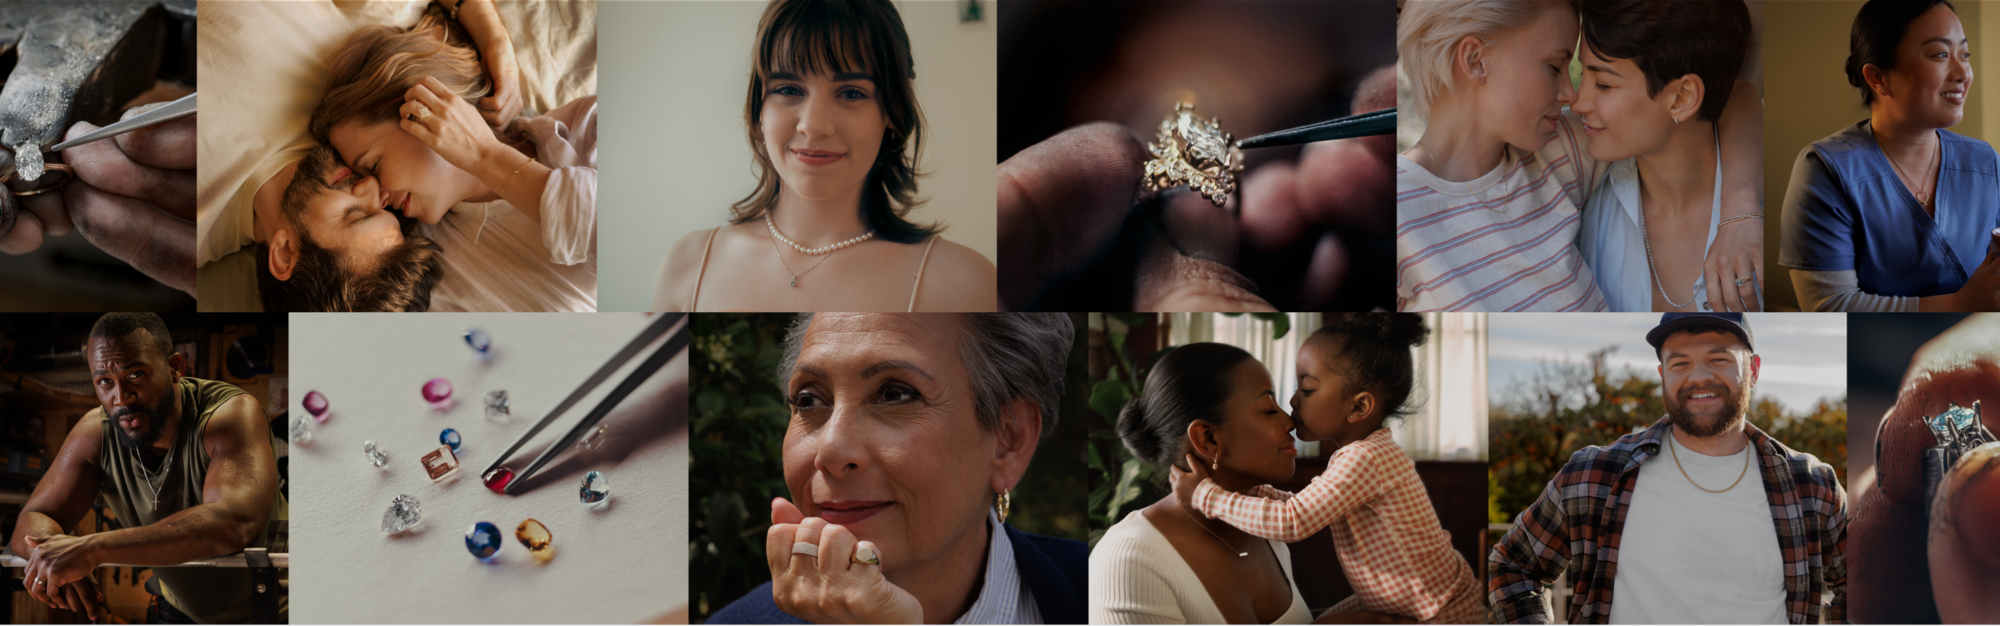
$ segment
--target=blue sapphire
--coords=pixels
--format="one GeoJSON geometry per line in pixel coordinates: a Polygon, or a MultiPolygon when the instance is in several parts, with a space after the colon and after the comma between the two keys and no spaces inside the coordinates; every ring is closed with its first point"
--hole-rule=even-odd
{"type": "Polygon", "coordinates": [[[464,339],[468,345],[477,352],[484,356],[488,353],[491,346],[490,336],[485,331],[475,328],[466,328],[463,334],[464,339]]]}
{"type": "Polygon", "coordinates": [[[439,440],[441,444],[448,446],[456,453],[460,451],[462,440],[460,433],[454,429],[447,428],[442,431],[439,440]]]}
{"type": "Polygon", "coordinates": [[[493,523],[481,521],[474,524],[465,536],[466,546],[473,556],[483,561],[489,560],[497,554],[502,544],[502,538],[497,527],[493,523]]]}

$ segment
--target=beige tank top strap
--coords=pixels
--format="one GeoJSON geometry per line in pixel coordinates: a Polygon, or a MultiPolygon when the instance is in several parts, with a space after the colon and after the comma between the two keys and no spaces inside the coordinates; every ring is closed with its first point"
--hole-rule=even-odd
{"type": "Polygon", "coordinates": [[[908,312],[914,312],[915,301],[920,290],[924,272],[927,267],[928,259],[935,244],[940,238],[934,235],[929,241],[926,247],[917,275],[916,280],[913,286],[908,307],[908,312]]]}
{"type": "Polygon", "coordinates": [[[701,285],[705,275],[705,270],[714,237],[721,227],[719,226],[712,230],[705,243],[703,256],[698,270],[697,281],[687,310],[691,313],[696,311],[701,285]]]}

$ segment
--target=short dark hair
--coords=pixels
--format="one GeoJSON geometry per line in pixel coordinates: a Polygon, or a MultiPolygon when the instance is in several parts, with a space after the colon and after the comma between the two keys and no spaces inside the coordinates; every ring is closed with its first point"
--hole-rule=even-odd
{"type": "Polygon", "coordinates": [[[371,271],[360,273],[349,271],[338,254],[316,243],[303,217],[312,200],[332,189],[325,179],[339,164],[337,153],[324,146],[317,146],[301,161],[295,175],[281,197],[280,212],[299,239],[299,255],[289,280],[279,280],[269,270],[269,247],[260,243],[254,250],[260,296],[265,312],[307,312],[352,311],[380,312],[429,310],[430,295],[442,277],[441,247],[428,238],[414,235],[416,220],[398,215],[404,234],[404,242],[381,256],[371,271]]]}
{"type": "Polygon", "coordinates": [[[1858,12],[1853,23],[1850,38],[1850,54],[1845,63],[1845,71],[1849,83],[1861,91],[1863,106],[1871,106],[1876,99],[1863,74],[1863,66],[1873,65],[1884,71],[1893,69],[1897,63],[1897,50],[1912,21],[1940,4],[1955,13],[1955,6],[1948,0],[1869,0],[1858,12]]]}
{"type": "Polygon", "coordinates": [[[1338,366],[1351,387],[1340,392],[1349,395],[1363,391],[1376,391],[1386,408],[1385,421],[1402,418],[1414,412],[1417,404],[1411,398],[1415,384],[1415,371],[1410,348],[1422,344],[1430,331],[1420,315],[1413,313],[1355,313],[1351,317],[1320,327],[1305,340],[1308,345],[1339,346],[1342,358],[1338,366]]]}
{"type": "Polygon", "coordinates": [[[95,323],[86,339],[85,351],[87,356],[89,342],[99,339],[116,339],[125,337],[136,331],[145,330],[150,337],[149,343],[162,358],[169,357],[173,352],[171,334],[160,315],[150,312],[115,312],[103,315],[95,323]]]}
{"type": "Polygon", "coordinates": [[[1676,336],[1683,335],[1696,335],[1714,333],[1718,333],[1733,337],[1745,344],[1745,351],[1755,352],[1749,347],[1750,342],[1739,329],[1719,324],[1689,324],[1677,328],[1660,339],[1660,346],[1656,351],[1656,357],[1664,360],[1664,346],[1667,341],[1676,336]]]}
{"type": "Polygon", "coordinates": [[[1122,440],[1138,459],[1156,465],[1178,464],[1185,453],[1187,426],[1199,420],[1220,426],[1228,415],[1221,407],[1235,391],[1232,376],[1238,367],[1256,361],[1251,354],[1236,346],[1218,343],[1192,343],[1170,349],[1153,366],[1138,397],[1127,402],[1118,417],[1118,431],[1122,440]]]}
{"type": "Polygon", "coordinates": [[[1668,81],[1690,74],[1698,76],[1706,90],[1696,118],[1715,122],[1725,107],[1751,44],[1751,21],[1743,0],[1590,0],[1582,3],[1582,32],[1594,55],[1608,59],[1632,59],[1645,75],[1649,98],[1658,95],[1668,81]]]}
{"type": "Polygon", "coordinates": [[[870,72],[877,88],[875,94],[888,125],[861,197],[862,219],[880,239],[900,243],[917,243],[943,231],[941,225],[912,223],[905,216],[925,201],[917,195],[925,124],[913,83],[916,76],[909,38],[897,8],[888,0],[773,0],[761,17],[755,44],[745,112],[746,130],[758,171],[758,187],[731,207],[731,224],[741,224],[761,219],[776,205],[782,182],[773,163],[777,156],[766,154],[761,123],[762,106],[773,72],[836,73],[849,70],[870,72]]]}

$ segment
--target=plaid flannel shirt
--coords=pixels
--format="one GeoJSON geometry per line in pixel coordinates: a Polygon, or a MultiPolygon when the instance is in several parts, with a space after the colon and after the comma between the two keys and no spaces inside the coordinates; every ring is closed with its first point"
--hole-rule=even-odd
{"type": "MultiPolygon", "coordinates": [[[[1658,453],[1669,423],[1664,418],[1643,432],[1625,435],[1607,447],[1588,447],[1574,454],[1535,503],[1517,517],[1515,525],[1489,554],[1489,622],[1549,624],[1553,616],[1550,587],[1566,569],[1570,575],[1574,594],[1570,599],[1568,617],[1572,623],[1608,624],[1611,613],[1613,584],[1624,526],[1640,465],[1658,453]]],[[[1786,610],[1792,624],[1817,623],[1824,608],[1827,623],[1845,623],[1845,568],[1846,496],[1833,468],[1812,455],[1792,450],[1747,423],[1745,431],[1756,453],[1783,559],[1786,610]],[[1822,608],[1821,597],[1831,590],[1832,601],[1822,608]]]]}

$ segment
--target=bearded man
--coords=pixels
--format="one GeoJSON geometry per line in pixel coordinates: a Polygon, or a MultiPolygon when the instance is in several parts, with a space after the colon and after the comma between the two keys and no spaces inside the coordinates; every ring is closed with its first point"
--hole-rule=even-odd
{"type": "Polygon", "coordinates": [[[1744,420],[1761,367],[1749,325],[1741,313],[1666,313],[1646,337],[1658,356],[1666,416],[1646,430],[1576,452],[1489,555],[1489,621],[1496,623],[1551,623],[1550,586],[1567,570],[1573,590],[1568,613],[1570,623],[1799,624],[1845,622],[1845,494],[1832,466],[1774,440],[1744,420]]]}
{"type": "Polygon", "coordinates": [[[83,353],[101,406],[88,412],[71,430],[52,465],[25,505],[9,543],[14,553],[29,560],[22,582],[31,596],[53,607],[84,612],[100,620],[102,595],[89,576],[102,563],[153,566],[164,596],[148,616],[156,623],[242,623],[250,620],[252,586],[248,569],[171,567],[182,563],[269,545],[268,521],[286,519],[286,501],[280,496],[274,450],[260,402],[233,385],[183,376],[189,361],[173,350],[169,331],[159,316],[151,313],[111,313],[99,318],[87,338],[83,353]],[[116,530],[74,537],[77,527],[100,494],[114,514],[116,530]]]}

